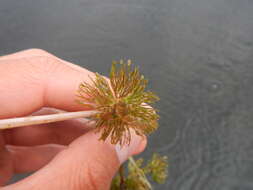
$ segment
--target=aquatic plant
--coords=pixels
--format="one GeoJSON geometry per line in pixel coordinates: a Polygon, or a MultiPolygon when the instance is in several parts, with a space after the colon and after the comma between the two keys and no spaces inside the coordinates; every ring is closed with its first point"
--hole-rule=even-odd
{"type": "Polygon", "coordinates": [[[110,136],[112,145],[119,143],[120,145],[129,144],[131,140],[130,128],[134,130],[136,134],[141,136],[149,134],[157,128],[158,124],[158,115],[155,110],[146,104],[151,104],[158,100],[158,98],[153,92],[145,91],[147,80],[139,72],[138,68],[133,68],[130,60],[124,64],[122,60],[119,63],[113,62],[110,73],[109,80],[97,73],[95,75],[95,79],[90,78],[91,83],[85,82],[81,83],[79,89],[79,102],[92,109],[99,111],[99,113],[94,115],[92,119],[96,121],[95,127],[98,132],[102,131],[101,140],[105,140],[110,136]]]}

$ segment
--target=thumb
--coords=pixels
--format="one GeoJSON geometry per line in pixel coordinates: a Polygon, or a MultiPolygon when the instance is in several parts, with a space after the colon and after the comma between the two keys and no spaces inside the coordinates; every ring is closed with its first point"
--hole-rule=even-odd
{"type": "Polygon", "coordinates": [[[117,145],[112,145],[108,142],[98,141],[99,135],[94,133],[94,131],[91,131],[80,137],[68,146],[69,147],[61,152],[45,167],[31,176],[15,184],[6,187],[6,189],[17,190],[36,190],[84,190],[106,190],[110,188],[111,180],[116,173],[120,165],[130,156],[141,152],[145,148],[146,140],[132,133],[132,139],[130,145],[121,148],[117,145]]]}

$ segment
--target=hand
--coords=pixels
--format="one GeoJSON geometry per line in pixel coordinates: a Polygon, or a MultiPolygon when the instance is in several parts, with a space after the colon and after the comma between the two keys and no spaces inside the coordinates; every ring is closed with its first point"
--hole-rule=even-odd
{"type": "MultiPolygon", "coordinates": [[[[19,182],[1,188],[4,190],[41,190],[105,190],[110,188],[110,184],[112,179],[119,167],[129,156],[140,153],[146,147],[146,140],[132,133],[132,140],[130,146],[123,147],[122,149],[107,142],[98,141],[99,134],[95,134],[91,127],[85,124],[85,119],[76,119],[39,126],[33,126],[4,130],[0,131],[0,182],[2,186],[11,178],[13,174],[17,173],[39,171],[19,182]]],[[[0,57],[0,119],[24,116],[37,113],[33,113],[39,110],[40,114],[47,114],[57,111],[49,108],[55,108],[68,111],[77,111],[85,109],[75,102],[76,94],[79,84],[83,81],[88,81],[88,75],[93,76],[92,72],[58,58],[42,50],[33,49],[6,56],[0,57]],[[51,107],[46,109],[40,109],[44,107],[51,107]]]]}

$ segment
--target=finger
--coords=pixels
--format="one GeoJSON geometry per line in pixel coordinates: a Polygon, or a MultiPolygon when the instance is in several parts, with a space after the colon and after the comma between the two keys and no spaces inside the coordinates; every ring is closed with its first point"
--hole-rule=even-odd
{"type": "Polygon", "coordinates": [[[27,49],[29,50],[24,50],[17,52],[6,55],[0,56],[0,60],[10,60],[30,57],[43,56],[41,55],[45,56],[49,56],[50,54],[47,52],[43,50],[39,49],[27,49]]]}
{"type": "Polygon", "coordinates": [[[56,155],[66,147],[64,146],[50,144],[52,145],[46,145],[31,147],[24,147],[7,145],[6,147],[9,152],[11,153],[11,157],[13,164],[13,169],[14,173],[19,173],[32,172],[38,170],[52,160],[55,156],[56,155]]]}
{"type": "Polygon", "coordinates": [[[52,56],[41,55],[30,58],[23,57],[15,59],[0,59],[0,103],[1,107],[0,114],[0,118],[28,115],[44,106],[53,107],[69,111],[77,111],[85,108],[75,102],[76,98],[76,91],[78,90],[79,84],[83,81],[89,81],[89,76],[93,77],[93,73],[85,69],[81,68],[76,69],[74,65],[71,67],[72,64],[67,64],[52,56]]]}
{"type": "Polygon", "coordinates": [[[38,190],[50,189],[73,190],[81,190],[85,189],[94,190],[104,190],[109,189],[111,181],[121,163],[125,161],[130,156],[143,151],[146,141],[134,134],[130,145],[122,148],[109,144],[111,143],[105,142],[97,141],[99,134],[95,134],[91,131],[86,134],[75,141],[66,149],[60,153],[45,167],[33,175],[15,184],[6,187],[6,189],[17,190],[35,189],[38,190]]]}
{"type": "Polygon", "coordinates": [[[3,56],[0,57],[0,60],[13,60],[22,58],[26,58],[41,57],[41,56],[48,57],[55,57],[53,58],[57,59],[67,65],[74,69],[78,70],[82,72],[83,70],[83,68],[77,65],[73,64],[69,62],[54,56],[54,55],[49,53],[44,50],[38,49],[27,49],[29,50],[25,50],[18,52],[3,56]]]}

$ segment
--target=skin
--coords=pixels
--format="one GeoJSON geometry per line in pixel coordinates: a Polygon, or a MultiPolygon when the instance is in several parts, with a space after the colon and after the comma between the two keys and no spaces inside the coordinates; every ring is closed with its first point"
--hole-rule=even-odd
{"type": "MultiPolygon", "coordinates": [[[[109,143],[98,141],[100,134],[95,134],[91,126],[87,125],[84,119],[76,119],[39,126],[33,126],[4,130],[0,131],[0,180],[1,190],[41,190],[105,190],[110,188],[110,184],[121,163],[125,161],[129,156],[137,154],[143,151],[146,145],[146,139],[141,138],[133,133],[130,146],[120,148],[109,143]],[[23,180],[11,185],[4,186],[15,173],[31,172],[37,171],[32,175],[23,180]]],[[[40,114],[48,114],[58,112],[59,110],[74,111],[86,110],[85,108],[75,102],[76,96],[76,91],[79,85],[83,81],[89,81],[88,75],[93,77],[93,73],[85,69],[58,58],[43,50],[36,49],[32,49],[0,57],[0,119],[40,114]]]]}

